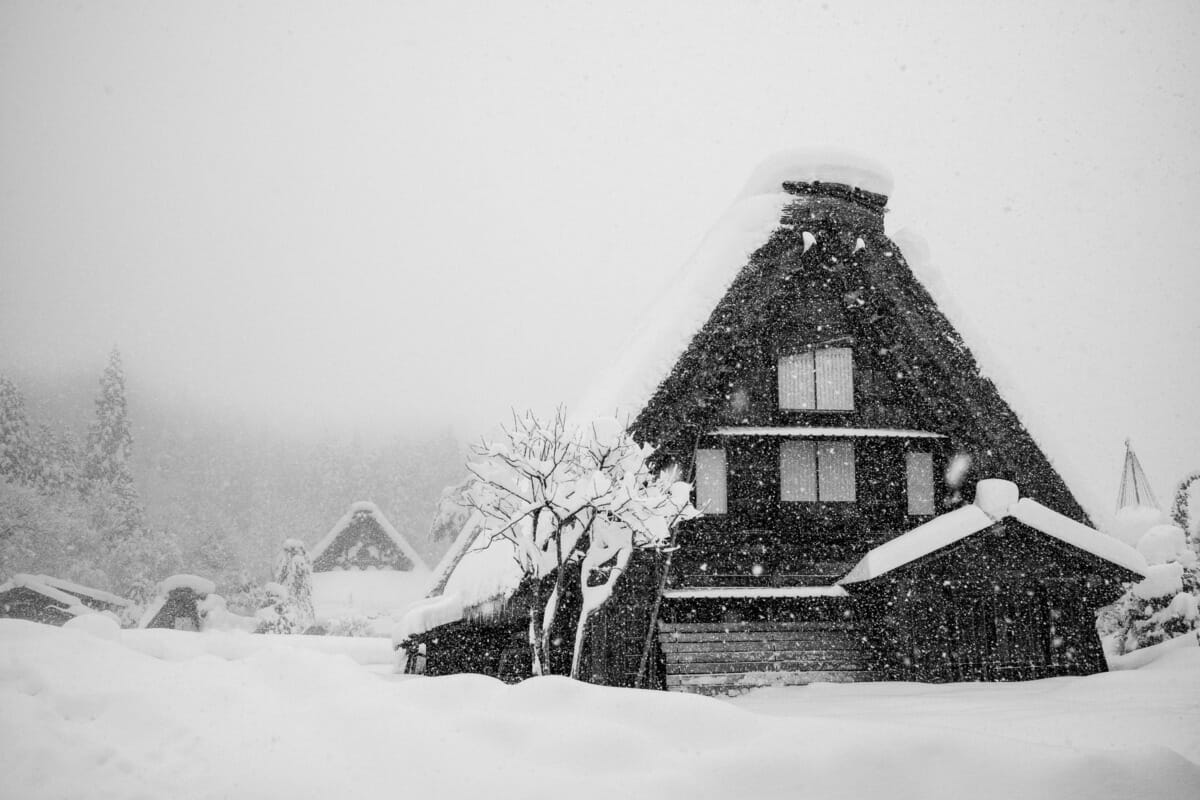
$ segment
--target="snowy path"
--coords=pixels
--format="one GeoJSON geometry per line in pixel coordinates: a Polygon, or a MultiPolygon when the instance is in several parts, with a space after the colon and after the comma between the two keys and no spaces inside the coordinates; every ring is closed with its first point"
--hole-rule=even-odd
{"type": "Polygon", "coordinates": [[[4,620],[0,622],[0,796],[7,798],[485,798],[821,798],[1128,798],[1200,796],[1200,649],[1174,652],[1138,671],[1008,686],[823,686],[758,692],[732,701],[595,687],[556,678],[508,686],[478,676],[384,681],[375,666],[305,648],[267,647],[229,660],[212,655],[177,658],[170,645],[154,655],[86,632],[4,620]]]}

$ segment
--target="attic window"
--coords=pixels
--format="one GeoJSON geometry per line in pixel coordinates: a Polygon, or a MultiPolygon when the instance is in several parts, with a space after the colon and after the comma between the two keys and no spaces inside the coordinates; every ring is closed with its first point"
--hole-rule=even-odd
{"type": "Polygon", "coordinates": [[[780,449],[780,498],[786,502],[854,502],[856,498],[855,460],[853,443],[845,440],[790,440],[782,443],[780,449]]]}
{"type": "Polygon", "coordinates": [[[908,452],[906,456],[906,470],[908,515],[932,515],[935,511],[933,468],[933,455],[927,452],[908,452]]]}
{"type": "Polygon", "coordinates": [[[851,348],[824,348],[780,357],[778,365],[779,402],[781,410],[816,411],[852,411],[854,407],[853,374],[853,352],[851,348]]]}
{"type": "Polygon", "coordinates": [[[727,471],[726,452],[721,449],[697,449],[695,460],[695,505],[703,514],[727,514],[727,471]]]}

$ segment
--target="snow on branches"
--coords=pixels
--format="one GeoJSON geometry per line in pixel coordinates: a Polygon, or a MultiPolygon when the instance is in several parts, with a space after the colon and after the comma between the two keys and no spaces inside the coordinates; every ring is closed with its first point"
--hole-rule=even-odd
{"type": "Polygon", "coordinates": [[[597,419],[581,425],[569,424],[561,408],[552,419],[544,420],[531,413],[516,416],[498,439],[475,446],[468,468],[471,476],[462,490],[463,501],[483,519],[483,534],[489,541],[508,540],[523,574],[533,589],[529,633],[534,675],[547,673],[550,636],[564,588],[565,565],[580,563],[581,613],[576,627],[572,675],[577,676],[588,619],[608,600],[634,549],[667,548],[675,524],[698,514],[690,502],[691,486],[671,472],[651,474],[646,462],[653,449],[637,444],[616,419],[597,419]],[[543,580],[554,580],[546,605],[540,603],[543,580]]]}

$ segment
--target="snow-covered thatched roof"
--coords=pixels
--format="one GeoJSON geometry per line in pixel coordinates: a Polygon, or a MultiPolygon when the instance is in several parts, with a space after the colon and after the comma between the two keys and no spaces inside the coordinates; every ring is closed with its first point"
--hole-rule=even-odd
{"type": "Polygon", "coordinates": [[[394,641],[399,642],[413,635],[471,616],[485,616],[501,607],[519,587],[523,577],[512,542],[504,538],[493,539],[484,533],[478,514],[471,514],[460,533],[434,569],[425,598],[412,604],[392,633],[394,641]]]}
{"type": "Polygon", "coordinates": [[[581,418],[616,415],[631,418],[643,409],[749,260],[752,253],[764,244],[779,226],[784,209],[798,198],[783,189],[783,182],[818,182],[843,184],[886,196],[892,191],[892,178],[883,166],[861,156],[838,150],[797,149],[782,152],[763,161],[753,172],[735,201],[717,222],[657,300],[640,318],[644,321],[618,353],[617,358],[586,395],[579,408],[581,418]]]}
{"type": "MultiPolygon", "coordinates": [[[[1058,470],[1065,447],[1052,448],[1060,459],[1053,463],[1042,440],[1035,441],[1013,402],[1022,396],[980,337],[973,335],[969,350],[960,331],[971,321],[957,312],[928,263],[916,268],[884,230],[883,222],[891,181],[884,169],[862,157],[827,151],[793,151],[766,160],[659,299],[640,317],[641,323],[575,410],[581,418],[614,414],[629,423],[636,438],[654,444],[669,458],[683,458],[700,436],[710,435],[722,424],[700,381],[717,371],[723,349],[750,332],[730,327],[754,316],[742,312],[746,305],[780,290],[801,256],[813,246],[853,249],[854,258],[839,262],[857,273],[893,326],[897,349],[937,365],[938,380],[927,371],[923,389],[928,403],[951,415],[948,427],[964,437],[982,474],[1022,474],[1029,493],[1082,522],[1089,516],[1079,504],[1080,480],[1068,484],[1058,470]],[[856,240],[848,243],[816,241],[828,219],[856,240]]],[[[912,242],[911,249],[918,262],[924,260],[923,248],[912,242]]],[[[1054,431],[1038,430],[1053,445],[1054,431]]],[[[1037,414],[1026,402],[1022,412],[1037,414]]]]}
{"type": "Polygon", "coordinates": [[[85,586],[66,580],[45,575],[17,574],[0,586],[0,593],[16,588],[26,588],[63,605],[67,612],[76,615],[89,612],[89,608],[83,604],[83,599],[90,599],[100,604],[122,607],[130,605],[131,601],[111,593],[85,586]]]}
{"type": "Polygon", "coordinates": [[[311,560],[316,563],[321,557],[353,524],[357,516],[364,514],[370,516],[384,534],[413,565],[414,571],[427,572],[428,567],[422,558],[407,540],[390,522],[379,508],[374,503],[367,501],[359,501],[352,504],[347,512],[313,548],[310,553],[311,560]]]}
{"type": "Polygon", "coordinates": [[[1007,480],[987,479],[977,483],[975,502],[939,516],[869,551],[837,585],[846,585],[872,580],[951,545],[1009,518],[1138,575],[1145,576],[1148,566],[1143,556],[1135,549],[1114,538],[1073,520],[1028,498],[1020,498],[1017,485],[1007,480]]]}

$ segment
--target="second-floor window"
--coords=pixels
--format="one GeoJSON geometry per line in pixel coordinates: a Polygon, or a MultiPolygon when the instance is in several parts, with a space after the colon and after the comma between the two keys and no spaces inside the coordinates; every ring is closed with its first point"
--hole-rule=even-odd
{"type": "Polygon", "coordinates": [[[727,513],[727,465],[726,452],[722,449],[697,449],[695,457],[695,505],[702,513],[712,515],[727,513]]]}
{"type": "Polygon", "coordinates": [[[778,368],[779,403],[781,410],[816,411],[852,411],[854,407],[853,372],[853,352],[851,348],[824,348],[784,356],[779,359],[778,368]]]}
{"type": "Polygon", "coordinates": [[[844,440],[791,440],[780,443],[780,497],[782,501],[799,502],[854,502],[857,496],[853,442],[844,440]]]}

